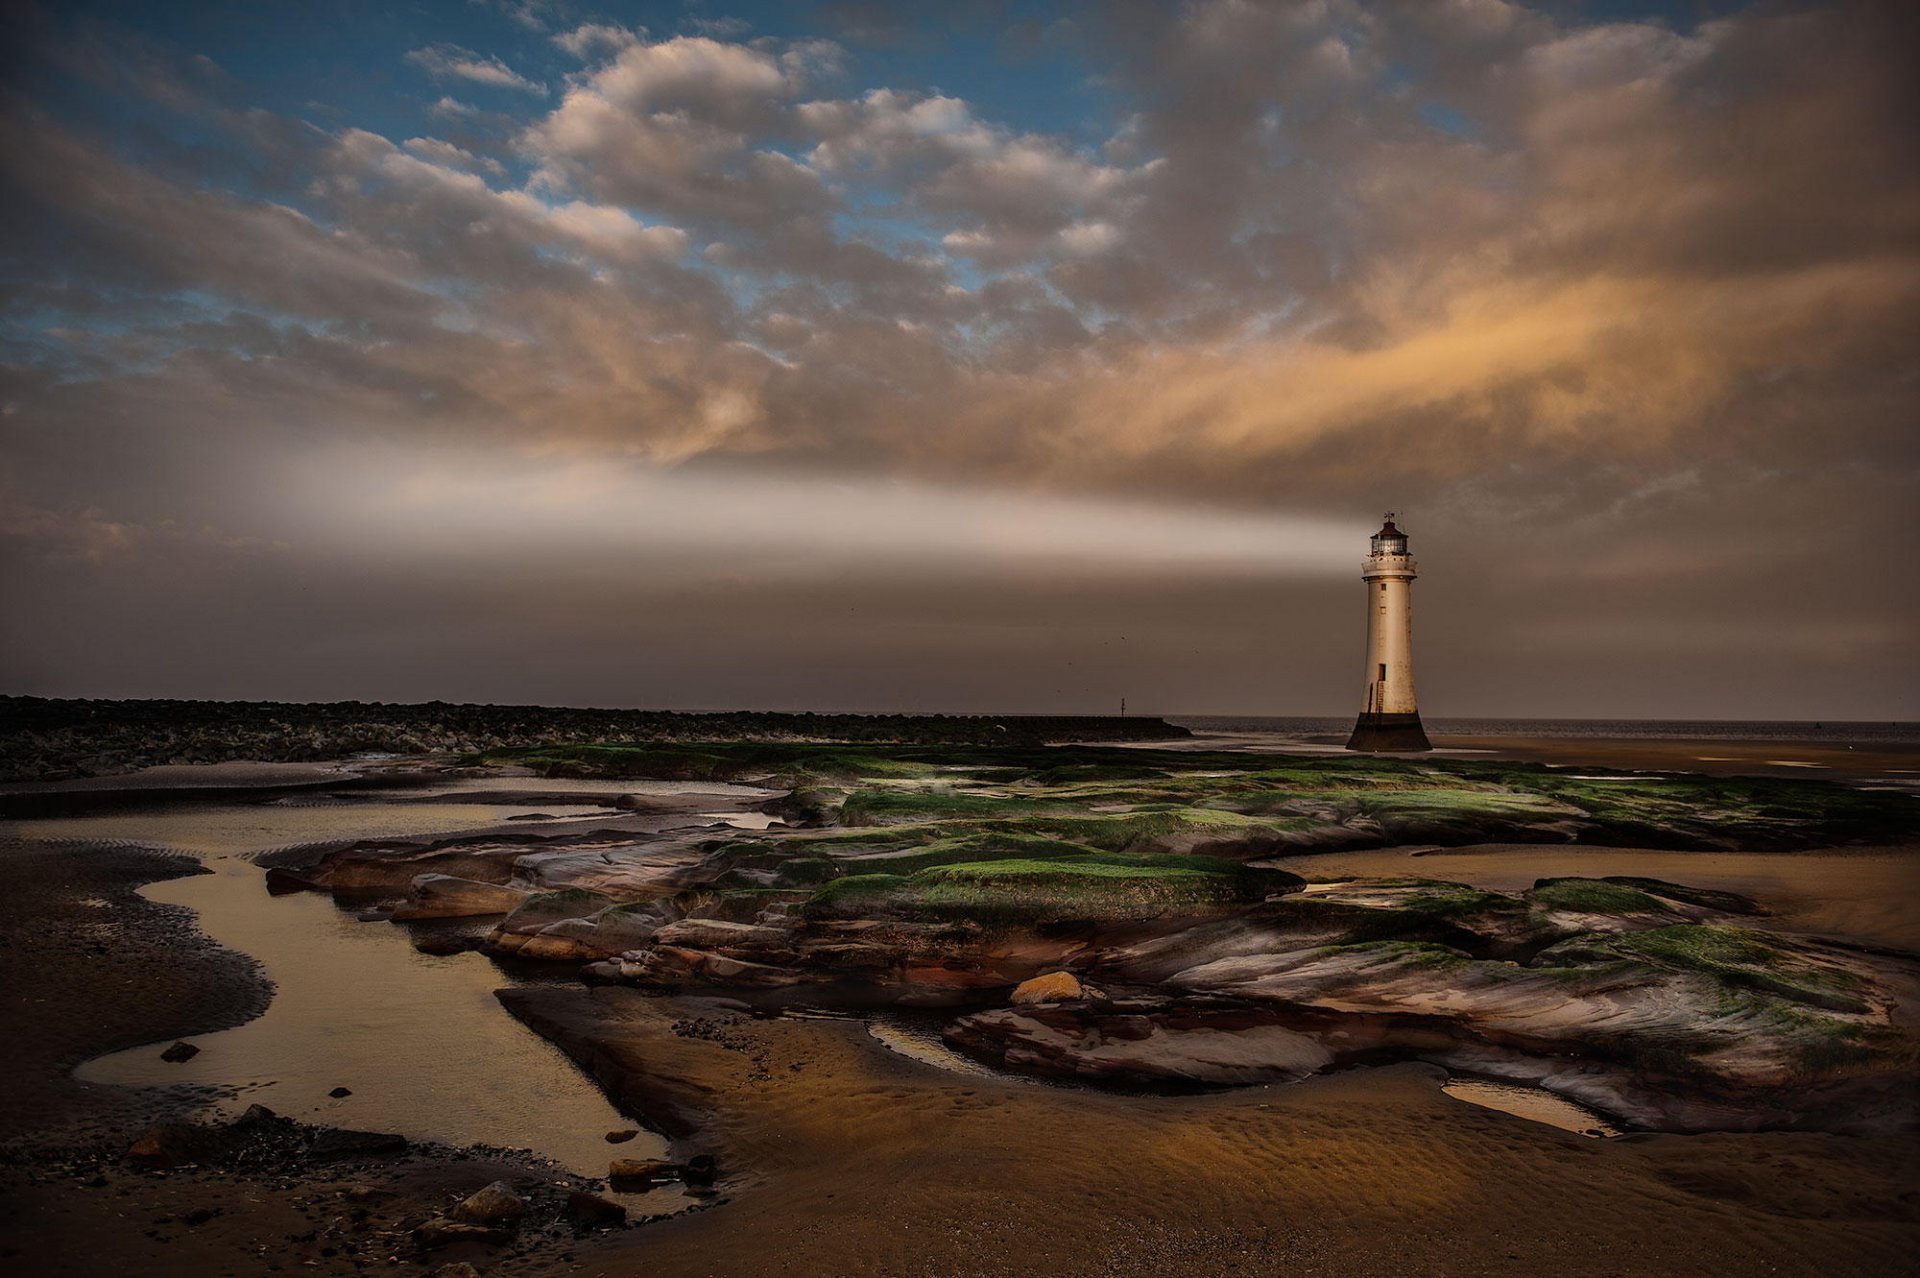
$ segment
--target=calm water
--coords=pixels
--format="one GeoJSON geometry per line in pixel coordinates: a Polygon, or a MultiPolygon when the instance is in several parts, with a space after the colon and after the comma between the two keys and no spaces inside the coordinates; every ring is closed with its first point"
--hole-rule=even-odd
{"type": "MultiPolygon", "coordinates": [[[[1431,718],[1424,721],[1431,732],[1454,735],[1585,739],[1606,738],[1660,740],[1786,741],[1813,744],[1920,744],[1920,723],[1896,721],[1737,721],[1431,718]]],[[[1284,737],[1345,736],[1353,728],[1354,716],[1332,717],[1168,716],[1168,721],[1198,732],[1240,734],[1269,733],[1284,737]]]]}
{"type": "Polygon", "coordinates": [[[1444,1083],[1441,1090],[1450,1096],[1477,1105],[1595,1138],[1620,1135],[1622,1131],[1597,1112],[1575,1102],[1540,1088],[1498,1081],[1457,1078],[1444,1083]]]}
{"type": "MultiPolygon", "coordinates": [[[[480,803],[354,803],[323,800],[213,806],[18,822],[4,832],[31,839],[134,841],[192,852],[214,873],[153,884],[142,892],[152,900],[193,908],[209,937],[260,961],[276,988],[266,1013],[243,1026],[190,1039],[202,1052],[181,1065],[158,1059],[168,1040],[95,1059],[75,1071],[85,1081],[123,1085],[199,1084],[220,1090],[211,1110],[232,1115],[254,1101],[304,1121],[402,1133],[416,1139],[525,1149],[584,1175],[604,1176],[610,1157],[664,1156],[666,1143],[648,1134],[616,1147],[604,1142],[606,1131],[634,1127],[563,1054],[504,1012],[493,992],[513,982],[481,954],[429,957],[414,950],[404,927],[360,920],[317,893],[272,897],[248,854],[271,847],[338,839],[430,834],[492,826],[537,811],[558,819],[603,814],[605,807],[541,804],[536,808],[480,803]],[[352,1090],[344,1099],[326,1095],[337,1086],[352,1090]]],[[[636,1214],[661,1214],[686,1205],[684,1195],[670,1187],[625,1198],[636,1214]]],[[[623,793],[736,793],[725,787],[621,783],[623,793]]],[[[514,821],[512,829],[539,828],[545,821],[514,821]]]]}

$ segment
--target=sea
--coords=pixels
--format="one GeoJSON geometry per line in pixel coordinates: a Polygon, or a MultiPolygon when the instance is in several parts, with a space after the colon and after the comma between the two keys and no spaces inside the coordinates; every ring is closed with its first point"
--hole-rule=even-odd
{"type": "MultiPolygon", "coordinates": [[[[1920,745],[1920,721],[1756,721],[1507,718],[1425,718],[1425,726],[1432,735],[1574,739],[1710,740],[1848,745],[1920,745]]],[[[1260,735],[1301,739],[1348,734],[1353,728],[1354,716],[1328,717],[1165,715],[1168,722],[1207,734],[1260,735]]]]}

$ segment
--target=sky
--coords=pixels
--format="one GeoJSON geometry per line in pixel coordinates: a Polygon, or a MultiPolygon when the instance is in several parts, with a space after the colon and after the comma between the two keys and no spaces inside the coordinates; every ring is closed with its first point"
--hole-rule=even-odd
{"type": "Polygon", "coordinates": [[[1413,538],[1416,678],[1426,716],[1920,720],[1920,578],[1908,563],[1919,468],[1920,192],[1912,4],[1390,0],[858,3],[78,3],[8,5],[0,22],[0,691],[55,696],[484,701],[634,707],[1108,713],[1342,715],[1362,701],[1366,539],[1389,509],[1413,538]]]}

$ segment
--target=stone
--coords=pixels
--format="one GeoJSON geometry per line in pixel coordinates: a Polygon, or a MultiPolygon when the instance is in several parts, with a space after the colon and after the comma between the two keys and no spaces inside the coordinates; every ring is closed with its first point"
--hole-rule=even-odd
{"type": "Polygon", "coordinates": [[[674,1164],[659,1159],[615,1159],[610,1162],[608,1180],[618,1182],[653,1182],[673,1179],[678,1170],[674,1164]]]}
{"type": "Polygon", "coordinates": [[[503,1181],[496,1181],[476,1192],[456,1206],[449,1214],[454,1220],[499,1228],[515,1228],[527,1209],[526,1201],[503,1181]]]}
{"type": "Polygon", "coordinates": [[[183,1041],[176,1041],[160,1054],[162,1060],[169,1063],[182,1063],[198,1055],[201,1049],[194,1045],[183,1041]]]}
{"type": "Polygon", "coordinates": [[[251,1105],[230,1125],[237,1130],[255,1127],[265,1123],[277,1120],[279,1116],[268,1107],[256,1103],[251,1105]]]}
{"type": "Polygon", "coordinates": [[[451,1219],[447,1217],[433,1217],[413,1229],[413,1238],[422,1248],[432,1249],[461,1242],[475,1242],[494,1243],[504,1241],[511,1235],[508,1230],[451,1219]]]}
{"type": "Polygon", "coordinates": [[[127,1162],[145,1169],[163,1169],[216,1161],[234,1148],[237,1139],[229,1130],[186,1123],[163,1123],[151,1127],[136,1140],[124,1156],[127,1162]]]}
{"type": "Polygon", "coordinates": [[[328,1092],[328,1096],[332,1098],[344,1098],[353,1094],[350,1088],[339,1086],[332,1089],[328,1092]]]}
{"type": "Polygon", "coordinates": [[[627,1211],[622,1205],[593,1194],[576,1190],[568,1193],[563,1213],[574,1222],[593,1227],[621,1227],[627,1223],[627,1211]]]}
{"type": "Polygon", "coordinates": [[[481,1278],[480,1273],[473,1265],[467,1262],[461,1261],[443,1265],[433,1271],[432,1278],[481,1278]]]}
{"type": "Polygon", "coordinates": [[[717,1169],[714,1157],[710,1155],[695,1155],[681,1169],[681,1178],[687,1185],[702,1187],[711,1185],[717,1177],[717,1169]]]}
{"type": "Polygon", "coordinates": [[[406,1138],[396,1134],[330,1128],[320,1130],[315,1136],[309,1148],[309,1156],[318,1159],[386,1156],[403,1152],[409,1147],[406,1138]]]}
{"type": "Polygon", "coordinates": [[[1084,998],[1085,992],[1079,980],[1070,973],[1059,971],[1034,977],[1017,985],[1011,995],[1011,1002],[1016,1005],[1062,1002],[1084,998]]]}
{"type": "Polygon", "coordinates": [[[606,1143],[617,1144],[624,1143],[635,1139],[639,1134],[636,1129],[621,1129],[608,1132],[605,1137],[606,1143]]]}

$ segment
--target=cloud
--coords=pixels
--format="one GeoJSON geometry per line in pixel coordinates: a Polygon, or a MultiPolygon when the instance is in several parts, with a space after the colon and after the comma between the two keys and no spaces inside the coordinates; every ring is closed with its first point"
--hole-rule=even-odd
{"type": "Polygon", "coordinates": [[[546,87],[515,72],[497,57],[484,55],[450,44],[436,44],[411,51],[406,56],[407,60],[423,70],[434,79],[460,79],[492,88],[511,89],[544,96],[547,92],[546,87]]]}
{"type": "MultiPolygon", "coordinates": [[[[1249,534],[1317,546],[1310,528],[1406,506],[1445,567],[1463,635],[1474,612],[1572,617],[1631,614],[1721,637],[1707,613],[1744,618],[1758,672],[1768,631],[1856,636],[1859,653],[1920,626],[1911,592],[1889,591],[1861,556],[1916,498],[1910,337],[1920,318],[1920,198],[1911,85],[1896,57],[1914,21],[1893,5],[1751,10],[1689,27],[1582,20],[1513,3],[1256,5],[1199,0],[1058,29],[1047,56],[1083,63],[1105,115],[1054,128],[996,117],[993,94],[875,82],[836,44],[710,31],[664,38],[588,23],[551,38],[581,62],[556,100],[518,94],[497,114],[446,97],[429,108],[444,137],[294,121],[244,101],[242,85],[188,60],[98,43],[71,63],[104,101],[141,104],[153,127],[93,136],[80,113],[15,100],[0,121],[9,335],[0,349],[0,498],[51,543],[111,547],[120,528],[213,527],[269,541],[319,439],[351,455],[388,440],[479,476],[436,509],[533,516],[515,474],[638,474],[579,506],[623,544],[680,543],[619,503],[652,502],[745,562],[772,554],[792,524],[789,583],[883,541],[935,558],[942,537],[986,563],[983,528],[1056,548],[1149,528],[1178,566],[1249,534]],[[728,519],[765,532],[750,548],[728,539],[728,519]],[[727,485],[698,476],[746,468],[764,478],[727,485]],[[901,531],[917,504],[930,512],[925,538],[901,531]]],[[[471,84],[510,69],[491,54],[433,45],[422,69],[471,84]]],[[[316,498],[306,538],[350,562],[316,498]]],[[[1548,662],[1514,648],[1500,657],[1552,687],[1548,662]]],[[[1246,621],[1257,604],[1218,595],[1206,606],[1246,621]]],[[[1460,658],[1457,686],[1499,692],[1460,658]]],[[[189,553],[175,539],[146,538],[152,556],[189,553]]],[[[127,559],[67,553],[100,574],[127,559]]],[[[381,484],[341,465],[334,488],[381,484]]],[[[1866,685],[1836,667],[1824,689],[1866,685]]]]}
{"type": "Polygon", "coordinates": [[[584,60],[603,53],[617,53],[642,41],[646,31],[607,23],[584,23],[570,30],[552,35],[553,44],[575,57],[584,60]]]}
{"type": "Polygon", "coordinates": [[[491,157],[481,157],[463,148],[441,139],[425,138],[409,138],[402,145],[409,151],[422,159],[443,167],[474,171],[484,171],[497,177],[505,174],[504,166],[491,157]]]}
{"type": "Polygon", "coordinates": [[[661,210],[675,216],[764,226],[799,213],[820,214],[828,204],[819,178],[775,148],[754,145],[754,133],[777,126],[788,100],[838,65],[838,47],[816,40],[780,46],[732,44],[700,36],[682,36],[662,41],[631,43],[609,63],[571,85],[557,109],[525,131],[522,147],[539,165],[539,181],[555,189],[585,192],[601,199],[661,210]]]}

